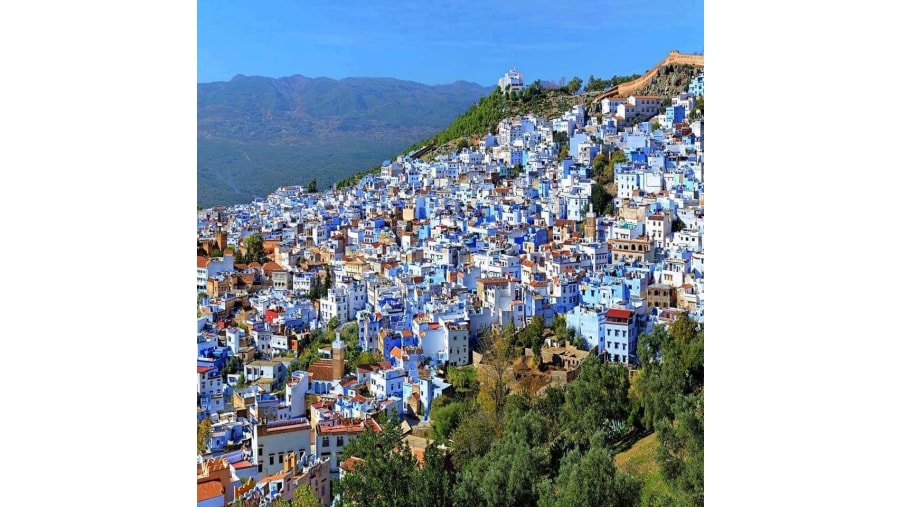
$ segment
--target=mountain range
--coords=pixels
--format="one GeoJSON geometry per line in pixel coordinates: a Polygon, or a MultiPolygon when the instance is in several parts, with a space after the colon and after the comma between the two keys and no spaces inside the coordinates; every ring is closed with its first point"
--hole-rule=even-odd
{"type": "Polygon", "coordinates": [[[319,189],[393,157],[414,143],[434,135],[494,88],[463,81],[435,86],[389,78],[311,78],[300,75],[280,78],[237,75],[229,81],[198,84],[197,108],[198,157],[197,162],[198,204],[205,207],[250,202],[254,197],[265,196],[281,185],[304,184],[315,177],[319,189]]]}

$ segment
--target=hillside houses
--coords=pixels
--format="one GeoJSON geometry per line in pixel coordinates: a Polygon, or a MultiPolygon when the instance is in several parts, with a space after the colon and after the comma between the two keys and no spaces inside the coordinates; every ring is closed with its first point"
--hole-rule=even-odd
{"type": "MultiPolygon", "coordinates": [[[[345,445],[367,427],[378,428],[374,415],[389,411],[427,422],[433,401],[453,389],[441,373],[446,367],[471,365],[482,333],[505,327],[521,329],[539,315],[548,324],[559,315],[580,339],[581,351],[569,345],[548,349],[547,360],[564,366],[570,374],[589,353],[608,361],[635,366],[639,335],[658,324],[668,325],[680,311],[703,321],[705,295],[703,122],[686,119],[696,97],[686,93],[661,112],[662,97],[636,95],[604,99],[596,117],[579,105],[553,119],[527,115],[500,120],[495,133],[457,153],[442,154],[427,162],[403,156],[387,161],[352,187],[309,195],[301,187],[284,187],[251,204],[199,211],[196,286],[198,293],[198,419],[233,413],[233,420],[217,427],[207,454],[231,457],[234,470],[256,481],[238,496],[256,499],[301,478],[311,455],[325,464],[330,478],[337,478],[345,445]],[[625,155],[613,168],[615,192],[610,215],[593,207],[591,162],[598,153],[625,155]],[[233,262],[251,234],[261,234],[266,258],[247,264],[233,262]],[[293,360],[326,331],[336,336],[297,368],[293,360]],[[352,354],[368,353],[368,364],[351,364],[352,354]],[[647,120],[658,116],[663,119],[656,130],[647,120]],[[214,246],[223,256],[210,257],[214,246]],[[570,157],[558,156],[567,146],[570,157]]],[[[223,486],[204,486],[204,494],[225,497],[223,486]]]]}

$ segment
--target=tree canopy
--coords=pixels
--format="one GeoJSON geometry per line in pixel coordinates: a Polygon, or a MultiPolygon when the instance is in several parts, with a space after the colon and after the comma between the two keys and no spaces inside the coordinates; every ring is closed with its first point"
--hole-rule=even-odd
{"type": "MultiPolygon", "coordinates": [[[[654,506],[703,504],[703,326],[682,313],[666,330],[662,325],[640,336],[638,354],[643,367],[635,372],[591,354],[581,362],[577,377],[562,387],[547,386],[537,398],[515,391],[511,364],[543,334],[543,321],[535,319],[518,331],[510,327],[486,333],[477,345],[485,360],[477,367],[449,368],[448,379],[461,389],[434,401],[430,414],[434,443],[426,449],[424,462],[420,467],[401,438],[396,419],[385,423],[385,432],[377,433],[368,430],[345,448],[344,459],[354,456],[363,460],[335,486],[345,505],[439,506],[460,505],[510,506],[654,506]],[[664,486],[652,486],[616,465],[613,457],[632,442],[654,431],[658,445],[655,463],[664,486]],[[452,450],[448,460],[438,443],[452,450]]],[[[557,316],[549,327],[563,337],[571,333],[563,316],[557,316]]]]}
{"type": "Polygon", "coordinates": [[[253,262],[263,263],[267,260],[265,254],[263,245],[264,241],[262,235],[259,233],[254,233],[244,238],[242,242],[246,249],[246,253],[243,257],[244,263],[249,264],[253,262]]]}

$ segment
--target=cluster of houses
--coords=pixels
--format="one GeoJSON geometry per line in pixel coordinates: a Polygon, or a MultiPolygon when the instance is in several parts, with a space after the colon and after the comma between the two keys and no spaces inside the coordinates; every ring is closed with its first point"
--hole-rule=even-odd
{"type": "Polygon", "coordinates": [[[198,293],[197,364],[198,421],[211,419],[209,445],[198,459],[198,505],[224,505],[239,497],[247,505],[266,505],[278,497],[289,500],[299,485],[306,483],[325,504],[331,504],[330,481],[340,475],[344,446],[367,428],[381,430],[373,415],[388,412],[427,420],[433,400],[453,388],[440,373],[448,366],[471,365],[480,334],[509,325],[520,329],[540,315],[548,325],[560,315],[581,339],[583,351],[549,339],[546,351],[571,371],[588,352],[613,362],[636,365],[638,336],[658,324],[668,325],[681,312],[703,322],[704,306],[703,120],[686,118],[698,94],[688,93],[672,98],[672,106],[661,108],[661,97],[636,96],[603,99],[601,116],[592,117],[579,105],[557,118],[546,119],[530,115],[505,119],[477,145],[427,162],[406,156],[384,162],[379,173],[367,175],[354,187],[311,194],[299,186],[288,186],[246,205],[199,210],[196,289],[198,293]],[[614,169],[616,191],[612,214],[593,209],[591,163],[598,154],[624,153],[614,169]],[[340,327],[335,339],[305,371],[288,371],[309,332],[330,325],[340,327]],[[235,252],[246,253],[245,237],[260,233],[267,262],[235,263],[235,252]],[[379,359],[345,372],[348,342],[379,359]],[[341,336],[340,329],[352,321],[356,336],[341,336]],[[560,156],[566,142],[569,156],[560,156]]]}

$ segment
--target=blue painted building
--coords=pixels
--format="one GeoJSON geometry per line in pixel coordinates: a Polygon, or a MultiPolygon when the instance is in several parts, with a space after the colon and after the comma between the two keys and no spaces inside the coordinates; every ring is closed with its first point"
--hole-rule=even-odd
{"type": "Polygon", "coordinates": [[[688,90],[689,93],[693,93],[694,95],[699,97],[704,95],[704,78],[702,73],[698,76],[694,77],[689,85],[688,90]]]}
{"type": "Polygon", "coordinates": [[[605,337],[604,333],[605,315],[603,311],[595,308],[590,308],[579,306],[566,314],[566,319],[567,327],[573,328],[578,335],[582,336],[588,349],[596,348],[597,351],[601,351],[605,346],[605,337]]]}
{"type": "Polygon", "coordinates": [[[677,106],[670,106],[666,108],[666,124],[670,127],[677,123],[683,122],[686,116],[685,112],[685,108],[682,104],[677,106]]]}

